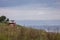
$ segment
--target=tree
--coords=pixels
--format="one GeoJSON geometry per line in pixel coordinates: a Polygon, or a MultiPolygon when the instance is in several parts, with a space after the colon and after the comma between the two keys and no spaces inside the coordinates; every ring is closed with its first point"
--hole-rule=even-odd
{"type": "Polygon", "coordinates": [[[6,20],[8,23],[9,19],[9,18],[7,18],[6,20]]]}
{"type": "Polygon", "coordinates": [[[7,16],[1,16],[0,18],[0,22],[1,22],[5,21],[6,17],[7,16]]]}

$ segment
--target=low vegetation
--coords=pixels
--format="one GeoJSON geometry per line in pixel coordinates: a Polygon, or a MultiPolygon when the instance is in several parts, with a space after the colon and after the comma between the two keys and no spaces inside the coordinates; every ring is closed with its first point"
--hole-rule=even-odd
{"type": "Polygon", "coordinates": [[[11,26],[9,26],[4,23],[0,23],[0,40],[60,40],[60,33],[57,33],[47,32],[44,30],[40,30],[31,28],[27,28],[23,26],[16,25],[15,27],[10,25],[11,26]]]}
{"type": "Polygon", "coordinates": [[[43,34],[47,34],[46,33],[44,30],[40,30],[29,28],[27,28],[22,26],[16,25],[15,27],[6,25],[7,24],[1,23],[0,24],[0,40],[41,40],[39,39],[43,40],[41,39],[47,40],[46,36],[47,38],[47,36],[43,34]],[[40,34],[41,34],[41,35],[40,36],[40,34]]]}

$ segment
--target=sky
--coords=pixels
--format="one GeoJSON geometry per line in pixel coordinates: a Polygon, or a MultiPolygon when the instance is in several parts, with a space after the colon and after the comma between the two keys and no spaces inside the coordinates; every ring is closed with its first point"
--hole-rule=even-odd
{"type": "Polygon", "coordinates": [[[11,20],[60,20],[60,0],[0,0],[0,16],[3,15],[4,15],[11,20]]]}

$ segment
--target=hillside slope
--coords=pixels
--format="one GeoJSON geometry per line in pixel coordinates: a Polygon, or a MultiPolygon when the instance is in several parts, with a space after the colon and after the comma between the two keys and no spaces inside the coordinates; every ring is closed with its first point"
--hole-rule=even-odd
{"type": "Polygon", "coordinates": [[[57,39],[56,37],[58,36],[55,37],[56,34],[54,32],[54,36],[53,33],[48,33],[44,30],[40,30],[31,28],[27,28],[23,26],[17,25],[15,27],[10,25],[8,27],[8,25],[4,23],[0,23],[0,40],[56,40],[54,39],[58,40],[56,39],[60,40],[59,37],[60,37],[59,35],[57,39]]]}
{"type": "Polygon", "coordinates": [[[39,30],[31,28],[27,28],[22,26],[16,25],[15,27],[6,25],[7,24],[1,23],[0,24],[0,40],[38,40],[42,39],[46,40],[48,39],[44,37],[46,37],[46,32],[42,30],[39,30]],[[41,34],[41,35],[40,36],[40,34],[41,34]],[[43,37],[42,38],[42,36],[43,36],[43,37]]]}

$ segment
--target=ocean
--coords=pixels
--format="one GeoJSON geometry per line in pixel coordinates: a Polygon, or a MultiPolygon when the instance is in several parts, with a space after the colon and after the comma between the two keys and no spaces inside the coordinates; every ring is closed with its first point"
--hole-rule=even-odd
{"type": "Polygon", "coordinates": [[[16,23],[20,25],[31,26],[36,26],[47,25],[60,25],[60,20],[16,20],[16,23]]]}
{"type": "Polygon", "coordinates": [[[52,30],[56,31],[58,27],[60,31],[60,20],[16,20],[16,23],[23,26],[30,27],[38,29],[51,30],[52,30]]]}

